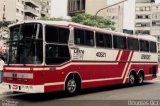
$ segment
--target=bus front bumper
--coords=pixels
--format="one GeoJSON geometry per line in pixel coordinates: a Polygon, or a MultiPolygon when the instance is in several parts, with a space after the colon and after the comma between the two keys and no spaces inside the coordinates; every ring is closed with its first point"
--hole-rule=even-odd
{"type": "Polygon", "coordinates": [[[16,84],[6,83],[2,83],[2,88],[6,89],[4,90],[13,91],[20,92],[33,93],[44,93],[44,85],[28,85],[16,84]]]}

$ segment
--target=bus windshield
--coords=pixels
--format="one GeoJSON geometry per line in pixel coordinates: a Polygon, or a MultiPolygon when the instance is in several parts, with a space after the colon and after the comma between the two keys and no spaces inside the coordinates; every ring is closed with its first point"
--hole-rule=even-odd
{"type": "Polygon", "coordinates": [[[8,43],[9,43],[9,49],[8,64],[42,64],[43,60],[43,48],[42,25],[37,23],[25,23],[23,24],[17,25],[10,27],[10,39],[8,43]]]}

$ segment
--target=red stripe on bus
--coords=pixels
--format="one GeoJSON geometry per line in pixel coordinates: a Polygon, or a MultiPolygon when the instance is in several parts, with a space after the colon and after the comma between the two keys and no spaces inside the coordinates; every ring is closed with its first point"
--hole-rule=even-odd
{"type": "Polygon", "coordinates": [[[121,50],[119,50],[116,58],[116,62],[118,60],[121,50]]]}
{"type": "Polygon", "coordinates": [[[129,76],[126,74],[130,73],[131,68],[130,70],[129,67],[131,63],[132,62],[130,62],[133,56],[134,51],[133,53],[132,51],[129,61],[129,62],[125,71],[125,73],[123,79],[124,80],[126,81],[124,82],[125,84],[127,80],[125,79],[126,75],[129,76]]]}

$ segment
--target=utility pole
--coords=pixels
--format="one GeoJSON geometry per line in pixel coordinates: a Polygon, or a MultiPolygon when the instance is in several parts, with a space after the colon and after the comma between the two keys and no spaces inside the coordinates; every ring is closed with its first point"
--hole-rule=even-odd
{"type": "Polygon", "coordinates": [[[124,0],[119,2],[118,2],[114,4],[108,6],[98,10],[95,15],[94,18],[94,20],[96,20],[96,16],[97,16],[99,12],[103,10],[111,7],[119,4],[125,2],[129,0],[124,0]]]}

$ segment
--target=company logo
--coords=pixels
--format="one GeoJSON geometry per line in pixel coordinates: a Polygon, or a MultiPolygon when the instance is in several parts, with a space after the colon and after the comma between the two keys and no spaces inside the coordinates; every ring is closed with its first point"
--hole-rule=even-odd
{"type": "Polygon", "coordinates": [[[14,85],[13,84],[12,89],[18,89],[18,85],[14,85]]]}
{"type": "Polygon", "coordinates": [[[74,48],[74,53],[80,54],[84,54],[84,50],[80,50],[79,48],[74,48]]]}

